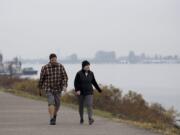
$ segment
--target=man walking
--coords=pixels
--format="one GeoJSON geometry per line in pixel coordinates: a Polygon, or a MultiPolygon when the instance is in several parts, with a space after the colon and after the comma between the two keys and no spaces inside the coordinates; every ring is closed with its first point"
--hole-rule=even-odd
{"type": "Polygon", "coordinates": [[[39,87],[40,89],[39,93],[41,97],[41,89],[45,90],[47,96],[49,108],[48,108],[50,116],[50,125],[56,125],[56,119],[58,111],[60,107],[60,101],[61,93],[62,91],[66,92],[67,86],[68,78],[67,74],[63,65],[57,62],[57,58],[56,54],[50,54],[49,58],[50,62],[44,66],[42,67],[40,75],[39,87]]]}
{"type": "Polygon", "coordinates": [[[94,123],[93,114],[93,86],[101,93],[102,91],[98,85],[95,78],[94,74],[91,70],[90,72],[90,63],[87,61],[83,61],[82,64],[82,70],[81,70],[77,73],[74,82],[75,90],[77,97],[78,95],[79,101],[79,108],[80,120],[80,124],[83,124],[84,122],[83,113],[84,115],[84,105],[88,106],[87,107],[88,114],[89,120],[89,125],[92,125],[94,123]]]}

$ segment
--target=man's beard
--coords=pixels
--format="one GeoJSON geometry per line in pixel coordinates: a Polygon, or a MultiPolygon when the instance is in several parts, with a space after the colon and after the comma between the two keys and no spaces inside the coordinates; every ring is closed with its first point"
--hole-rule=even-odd
{"type": "Polygon", "coordinates": [[[59,64],[56,62],[51,62],[52,66],[57,66],[59,64]]]}

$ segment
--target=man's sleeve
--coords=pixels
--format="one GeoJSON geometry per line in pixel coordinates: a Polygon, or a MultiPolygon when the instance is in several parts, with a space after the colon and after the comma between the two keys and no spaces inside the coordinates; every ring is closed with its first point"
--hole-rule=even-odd
{"type": "Polygon", "coordinates": [[[61,68],[61,72],[62,82],[62,86],[67,88],[68,86],[68,77],[65,69],[63,65],[61,68]]]}
{"type": "Polygon", "coordinates": [[[80,78],[78,72],[75,77],[74,83],[75,91],[79,91],[80,89],[80,82],[79,84],[80,78]]]}
{"type": "Polygon", "coordinates": [[[102,92],[102,91],[97,82],[95,78],[94,73],[92,73],[93,77],[92,83],[95,88],[100,92],[102,92]]]}
{"type": "Polygon", "coordinates": [[[41,90],[45,79],[45,69],[46,68],[42,67],[40,75],[40,78],[38,86],[41,90]]]}

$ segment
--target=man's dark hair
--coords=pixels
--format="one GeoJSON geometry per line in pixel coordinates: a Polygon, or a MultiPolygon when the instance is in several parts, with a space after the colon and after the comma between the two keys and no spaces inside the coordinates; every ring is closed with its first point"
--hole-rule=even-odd
{"type": "Polygon", "coordinates": [[[49,59],[51,60],[53,58],[57,58],[56,54],[54,53],[53,53],[49,55],[49,59]]]}

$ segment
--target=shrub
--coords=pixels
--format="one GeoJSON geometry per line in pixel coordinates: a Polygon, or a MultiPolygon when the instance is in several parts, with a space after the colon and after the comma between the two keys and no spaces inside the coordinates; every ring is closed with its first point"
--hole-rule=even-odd
{"type": "MultiPolygon", "coordinates": [[[[163,105],[157,104],[159,103],[150,104],[146,101],[145,100],[142,95],[132,91],[130,91],[126,94],[123,97],[123,91],[119,89],[112,86],[102,86],[103,91],[101,95],[97,92],[94,93],[94,108],[112,113],[116,117],[135,121],[146,122],[154,123],[160,125],[166,125],[173,126],[175,118],[176,113],[177,112],[173,110],[175,109],[167,110],[161,106],[163,105]]],[[[74,90],[72,90],[64,95],[62,99],[63,101],[68,103],[77,104],[77,98],[74,92],[74,90]]]]}

